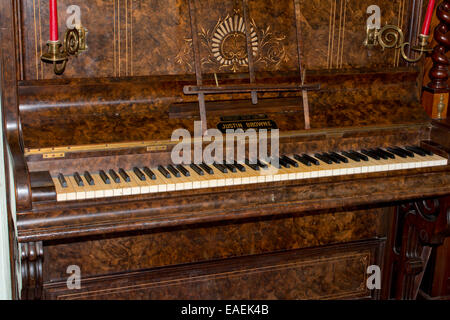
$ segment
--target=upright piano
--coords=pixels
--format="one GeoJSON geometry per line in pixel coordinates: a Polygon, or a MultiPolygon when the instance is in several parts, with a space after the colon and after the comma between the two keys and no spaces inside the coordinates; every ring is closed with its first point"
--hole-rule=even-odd
{"type": "MultiPolygon", "coordinates": [[[[441,199],[450,194],[450,125],[444,121],[431,121],[420,104],[423,74],[422,62],[408,63],[402,58],[401,49],[368,45],[371,14],[379,14],[378,21],[400,27],[405,41],[415,44],[426,3],[414,0],[166,0],[95,0],[57,1],[60,44],[49,42],[49,0],[0,0],[1,75],[3,119],[12,182],[11,209],[14,213],[14,260],[17,264],[18,296],[25,299],[414,299],[418,274],[423,271],[423,247],[438,244],[450,230],[448,214],[442,213],[441,199]],[[245,160],[208,163],[194,159],[195,147],[207,149],[213,139],[201,139],[206,129],[221,133],[237,128],[253,130],[258,135],[279,133],[278,151],[269,158],[252,158],[248,148],[251,139],[244,140],[245,160]],[[181,142],[189,162],[175,163],[172,157],[181,142]],[[175,130],[189,134],[194,139],[180,141],[175,130]]],[[[219,139],[225,155],[230,149],[219,139]]],[[[403,47],[412,57],[416,54],[408,47],[403,47]]]]}

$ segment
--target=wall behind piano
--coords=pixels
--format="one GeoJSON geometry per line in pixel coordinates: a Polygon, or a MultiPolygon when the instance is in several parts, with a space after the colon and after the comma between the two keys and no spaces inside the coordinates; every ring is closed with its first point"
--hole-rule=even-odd
{"type": "MultiPolygon", "coordinates": [[[[6,188],[5,173],[3,147],[1,147],[0,150],[0,300],[12,299],[11,284],[10,261],[9,250],[9,243],[8,220],[6,201],[6,188]]],[[[0,141],[3,141],[3,129],[2,131],[3,121],[0,124],[0,141]]],[[[1,98],[0,101],[0,117],[2,112],[1,103],[1,98]]]]}
{"type": "MultiPolygon", "coordinates": [[[[71,15],[66,9],[72,4],[81,8],[81,24],[88,29],[88,50],[70,61],[63,76],[55,76],[51,66],[40,61],[40,56],[45,50],[48,37],[48,2],[41,0],[16,0],[21,9],[20,33],[22,57],[20,72],[20,79],[32,80],[64,77],[71,78],[133,76],[193,73],[192,39],[188,4],[186,0],[58,0],[60,38],[66,28],[66,21],[71,15]]],[[[248,0],[251,22],[252,44],[256,70],[292,70],[298,68],[298,57],[296,43],[295,20],[301,21],[302,39],[305,63],[309,69],[322,69],[376,67],[396,67],[402,63],[398,51],[390,50],[383,52],[379,49],[367,50],[363,45],[366,33],[367,8],[371,5],[378,5],[381,9],[382,24],[408,25],[408,12],[412,0],[300,0],[300,11],[296,18],[293,0],[248,0]]],[[[245,56],[245,41],[241,19],[243,15],[241,0],[197,0],[197,12],[198,28],[201,44],[202,72],[209,73],[247,72],[248,68],[245,56]]]]}

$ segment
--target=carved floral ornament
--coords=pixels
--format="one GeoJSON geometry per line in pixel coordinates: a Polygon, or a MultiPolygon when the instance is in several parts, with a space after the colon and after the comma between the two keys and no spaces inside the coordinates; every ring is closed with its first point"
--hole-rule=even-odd
{"type": "MultiPolygon", "coordinates": [[[[202,27],[199,33],[199,40],[201,44],[209,53],[207,57],[203,57],[201,62],[202,66],[216,68],[220,71],[231,72],[245,72],[248,66],[248,60],[246,36],[245,25],[244,19],[241,15],[239,10],[235,10],[234,15],[219,19],[213,29],[206,30],[202,27]]],[[[254,64],[270,70],[279,70],[281,64],[288,62],[285,46],[282,44],[286,37],[283,35],[275,35],[272,31],[270,25],[264,29],[259,29],[252,18],[250,24],[250,43],[254,58],[254,64]]],[[[183,48],[176,57],[176,62],[187,67],[191,72],[193,68],[192,39],[185,39],[185,43],[183,48]]]]}

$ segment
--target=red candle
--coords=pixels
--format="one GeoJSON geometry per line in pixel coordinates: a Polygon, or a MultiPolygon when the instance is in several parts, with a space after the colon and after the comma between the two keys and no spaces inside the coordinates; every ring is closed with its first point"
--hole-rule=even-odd
{"type": "Polygon", "coordinates": [[[424,35],[429,35],[431,22],[434,10],[435,2],[435,0],[430,0],[428,4],[428,7],[426,13],[425,18],[422,29],[421,34],[424,35]]]}
{"type": "Polygon", "coordinates": [[[49,2],[49,6],[50,26],[50,41],[57,41],[59,40],[58,31],[58,24],[57,5],[57,0],[50,0],[49,2]]]}

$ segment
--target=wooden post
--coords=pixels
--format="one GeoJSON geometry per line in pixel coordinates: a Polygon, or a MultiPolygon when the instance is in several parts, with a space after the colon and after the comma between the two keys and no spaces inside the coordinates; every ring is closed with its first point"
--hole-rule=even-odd
{"type": "Polygon", "coordinates": [[[445,0],[438,6],[436,14],[440,22],[434,31],[434,38],[437,43],[431,55],[433,65],[429,73],[430,81],[424,88],[422,99],[422,104],[429,115],[435,119],[443,119],[447,117],[447,114],[450,88],[448,84],[449,74],[448,68],[449,64],[449,60],[446,55],[450,48],[450,38],[446,34],[450,28],[450,0],[445,0]]]}

